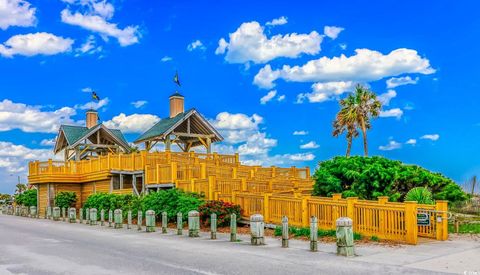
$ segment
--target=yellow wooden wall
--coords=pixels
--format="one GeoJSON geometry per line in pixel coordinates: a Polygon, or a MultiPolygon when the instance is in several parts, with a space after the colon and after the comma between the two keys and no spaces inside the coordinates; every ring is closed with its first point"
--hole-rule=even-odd
{"type": "Polygon", "coordinates": [[[95,192],[98,193],[110,193],[110,179],[106,180],[104,180],[95,182],[95,192]]]}
{"type": "Polygon", "coordinates": [[[39,214],[42,217],[46,216],[45,215],[45,213],[48,202],[48,185],[46,184],[39,184],[38,186],[37,184],[38,200],[38,204],[39,210],[38,208],[39,214]]]}

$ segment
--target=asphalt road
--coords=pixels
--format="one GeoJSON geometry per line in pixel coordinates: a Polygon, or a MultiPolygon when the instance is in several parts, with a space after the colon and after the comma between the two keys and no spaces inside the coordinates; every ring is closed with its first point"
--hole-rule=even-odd
{"type": "Polygon", "coordinates": [[[335,249],[333,244],[319,244],[320,252],[313,253],[308,251],[308,242],[298,241],[291,242],[291,248],[286,249],[280,248],[280,241],[276,239],[267,239],[267,245],[255,248],[249,244],[248,236],[241,236],[242,242],[230,243],[226,234],[218,234],[218,240],[210,240],[206,234],[202,234],[200,238],[190,239],[186,235],[178,236],[171,232],[167,234],[139,232],[135,229],[119,229],[81,224],[72,224],[47,220],[0,215],[0,274],[277,274],[384,274],[388,273],[431,274],[434,270],[426,270],[424,266],[410,267],[408,261],[400,263],[388,259],[389,252],[394,252],[399,249],[380,246],[359,247],[356,253],[361,255],[350,259],[334,255],[335,249]],[[385,260],[375,261],[383,256],[385,260]]]}

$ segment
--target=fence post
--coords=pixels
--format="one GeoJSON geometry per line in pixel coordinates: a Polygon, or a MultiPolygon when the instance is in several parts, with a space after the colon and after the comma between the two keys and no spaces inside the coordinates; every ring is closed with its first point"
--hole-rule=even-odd
{"type": "Polygon", "coordinates": [[[162,232],[163,234],[167,233],[168,219],[167,212],[163,211],[162,214],[162,232]]]}
{"type": "Polygon", "coordinates": [[[439,240],[447,240],[448,238],[448,213],[447,215],[448,207],[448,201],[444,200],[437,200],[436,203],[435,210],[437,211],[436,228],[436,239],[439,240]]]}
{"type": "Polygon", "coordinates": [[[304,227],[308,227],[309,223],[309,216],[308,201],[308,197],[304,197],[303,199],[302,197],[302,226],[304,227]]]}
{"type": "Polygon", "coordinates": [[[123,214],[121,209],[115,209],[114,212],[114,228],[117,229],[122,228],[123,226],[123,214]]]}
{"type": "Polygon", "coordinates": [[[265,244],[264,235],[264,219],[262,215],[260,214],[255,214],[251,216],[250,217],[251,240],[251,244],[254,245],[263,245],[265,244]]]}
{"type": "Polygon", "coordinates": [[[217,217],[216,213],[213,213],[212,212],[210,221],[211,225],[211,239],[216,239],[217,225],[217,217]]]}
{"type": "Polygon", "coordinates": [[[289,233],[288,218],[287,216],[283,216],[282,221],[282,248],[288,248],[289,246],[289,233]]]}
{"type": "Polygon", "coordinates": [[[404,202],[405,206],[405,221],[406,239],[406,243],[411,244],[417,244],[417,236],[418,232],[417,219],[417,202],[415,201],[406,201],[404,202]]]}
{"type": "Polygon", "coordinates": [[[313,216],[310,219],[310,251],[314,252],[318,251],[318,221],[317,217],[313,216]]]}
{"type": "Polygon", "coordinates": [[[206,179],[207,177],[206,167],[206,163],[200,163],[200,178],[202,179],[206,179]]]}
{"type": "Polygon", "coordinates": [[[176,179],[177,181],[177,163],[175,162],[171,162],[171,179],[173,183],[176,179]]]}
{"type": "Polygon", "coordinates": [[[237,240],[237,223],[236,214],[234,213],[233,212],[230,216],[230,242],[236,242],[237,240]]]}
{"type": "MultiPolygon", "coordinates": [[[[380,208],[378,211],[379,211],[379,224],[380,236],[378,237],[384,238],[385,236],[385,231],[386,229],[385,224],[386,216],[387,214],[385,210],[380,208]]],[[[389,198],[388,196],[380,196],[376,199],[378,199],[378,204],[380,205],[384,205],[388,202],[389,198]]]]}
{"type": "Polygon", "coordinates": [[[247,190],[247,179],[245,178],[241,178],[241,190],[242,192],[246,192],[247,190]]]}
{"type": "Polygon", "coordinates": [[[101,209],[100,214],[100,226],[104,226],[105,222],[105,210],[103,209],[101,209]]]}
{"type": "Polygon", "coordinates": [[[270,197],[273,195],[270,193],[265,193],[264,196],[264,212],[263,214],[264,222],[270,222],[270,197]]]}
{"type": "Polygon", "coordinates": [[[216,177],[214,176],[209,176],[208,179],[208,195],[207,199],[212,200],[214,199],[214,193],[215,189],[216,177]]]}
{"type": "Polygon", "coordinates": [[[177,214],[177,235],[182,235],[183,233],[183,227],[182,214],[183,213],[179,212],[177,214]]]}
{"type": "Polygon", "coordinates": [[[155,232],[155,214],[154,210],[147,210],[146,213],[146,232],[155,232]]]}
{"type": "Polygon", "coordinates": [[[355,221],[355,217],[354,219],[355,211],[355,204],[358,200],[358,197],[348,197],[347,200],[347,217],[349,217],[354,223],[355,221]]]}
{"type": "Polygon", "coordinates": [[[143,223],[142,219],[143,214],[142,210],[138,210],[137,215],[137,230],[140,231],[142,230],[142,223],[143,223]]]}
{"type": "Polygon", "coordinates": [[[189,237],[199,237],[200,225],[199,216],[199,212],[195,210],[193,210],[188,212],[188,223],[189,233],[189,237]]]}

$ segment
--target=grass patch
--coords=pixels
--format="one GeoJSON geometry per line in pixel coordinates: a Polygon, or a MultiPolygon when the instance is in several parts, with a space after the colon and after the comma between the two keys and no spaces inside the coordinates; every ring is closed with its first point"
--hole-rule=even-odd
{"type": "MultiPolygon", "coordinates": [[[[289,227],[289,233],[295,237],[310,237],[310,228],[306,227],[299,228],[295,227],[289,227]]],[[[318,232],[318,237],[322,238],[323,237],[336,237],[336,230],[329,230],[319,229],[318,232]]],[[[281,236],[282,234],[282,227],[278,225],[275,229],[274,234],[276,236],[281,236]]],[[[360,240],[364,237],[359,233],[354,232],[354,240],[360,240]]]]}
{"type": "Polygon", "coordinates": [[[380,241],[379,240],[379,237],[374,235],[372,236],[371,236],[370,240],[376,242],[380,241]]]}
{"type": "MultiPolygon", "coordinates": [[[[480,234],[480,223],[467,223],[463,224],[460,224],[459,229],[459,233],[463,234],[468,233],[480,234]]],[[[449,224],[448,228],[450,233],[455,233],[455,227],[453,224],[449,224]]]]}

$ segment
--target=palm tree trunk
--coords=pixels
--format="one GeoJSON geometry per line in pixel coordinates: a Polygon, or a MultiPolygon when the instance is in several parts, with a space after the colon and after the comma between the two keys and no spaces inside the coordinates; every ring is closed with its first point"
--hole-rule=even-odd
{"type": "Polygon", "coordinates": [[[349,157],[350,155],[352,143],[352,137],[347,137],[347,146],[346,157],[349,157]]]}
{"type": "Polygon", "coordinates": [[[363,137],[364,149],[364,156],[368,157],[368,148],[367,135],[366,130],[365,121],[362,117],[361,121],[361,125],[363,137]]]}

